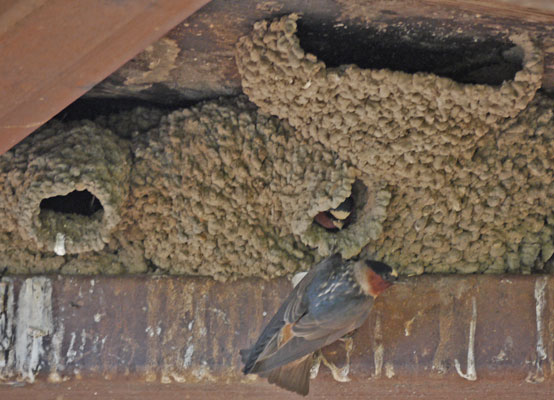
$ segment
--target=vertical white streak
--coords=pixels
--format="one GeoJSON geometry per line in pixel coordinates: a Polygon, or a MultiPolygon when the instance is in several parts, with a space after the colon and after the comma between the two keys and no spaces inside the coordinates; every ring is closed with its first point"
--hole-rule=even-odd
{"type": "Polygon", "coordinates": [[[190,343],[192,342],[192,336],[188,338],[187,345],[188,346],[185,352],[184,358],[184,362],[183,364],[184,368],[189,368],[192,364],[192,357],[194,353],[194,344],[190,343]]]}
{"type": "Polygon", "coordinates": [[[65,235],[61,233],[57,233],[56,235],[54,247],[54,252],[59,256],[63,256],[66,254],[65,245],[65,235]]]}
{"type": "Polygon", "coordinates": [[[0,280],[0,377],[8,376],[13,367],[14,359],[13,345],[14,337],[14,293],[12,280],[8,278],[4,278],[0,280]]]}
{"type": "Polygon", "coordinates": [[[374,332],[373,350],[374,354],[374,360],[375,370],[374,377],[381,377],[384,361],[384,347],[382,343],[381,319],[379,314],[377,314],[376,317],[374,332]]]}
{"type": "Polygon", "coordinates": [[[77,354],[76,350],[73,349],[73,348],[75,344],[76,334],[77,333],[73,332],[71,334],[70,345],[67,351],[66,355],[66,359],[68,364],[72,363],[75,359],[75,357],[77,354]]]}
{"type": "Polygon", "coordinates": [[[60,324],[52,336],[50,356],[49,358],[50,366],[50,374],[48,380],[55,383],[60,382],[62,379],[58,371],[63,370],[62,357],[62,346],[64,334],[64,328],[63,324],[60,324]]]}
{"type": "Polygon", "coordinates": [[[44,353],[42,337],[51,334],[53,330],[52,303],[52,288],[50,280],[44,277],[34,277],[25,280],[21,288],[18,301],[16,324],[15,350],[16,370],[23,379],[33,382],[36,373],[40,368],[40,358],[44,353]]]}
{"type": "Polygon", "coordinates": [[[474,296],[472,299],[472,317],[470,322],[469,339],[468,345],[467,364],[467,373],[464,374],[461,370],[460,362],[456,359],[454,360],[457,373],[463,378],[474,382],[477,378],[476,371],[474,350],[475,342],[475,337],[477,314],[476,299],[474,296]]]}
{"type": "Polygon", "coordinates": [[[546,303],[545,296],[545,292],[547,281],[547,277],[542,277],[535,280],[535,284],[534,295],[536,303],[535,305],[536,317],[536,329],[537,333],[536,354],[536,358],[534,363],[535,367],[535,371],[530,371],[525,380],[529,383],[537,383],[545,381],[541,363],[547,359],[547,355],[544,343],[543,332],[543,324],[545,304],[546,303]]]}
{"type": "Polygon", "coordinates": [[[540,360],[545,360],[547,356],[544,344],[543,333],[543,320],[545,304],[545,290],[547,282],[546,276],[536,280],[534,294],[536,302],[536,319],[537,339],[537,343],[536,347],[537,351],[537,355],[540,360]]]}

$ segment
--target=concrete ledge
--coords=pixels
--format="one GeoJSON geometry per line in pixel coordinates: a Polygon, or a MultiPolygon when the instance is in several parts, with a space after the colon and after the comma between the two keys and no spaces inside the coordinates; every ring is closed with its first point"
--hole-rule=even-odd
{"type": "MultiPolygon", "coordinates": [[[[263,281],[254,279],[223,284],[208,279],[165,277],[4,277],[0,284],[0,395],[12,398],[55,398],[54,394],[71,398],[143,398],[172,399],[202,396],[206,398],[289,398],[291,394],[260,380],[241,375],[238,351],[252,343],[290,289],[290,284],[287,280],[263,281]]],[[[504,395],[513,398],[551,398],[554,390],[554,276],[485,276],[447,277],[427,276],[410,279],[395,286],[378,300],[367,322],[355,334],[348,375],[350,383],[335,382],[329,370],[323,365],[311,386],[311,398],[366,398],[370,396],[394,398],[496,398],[504,395]]],[[[342,367],[346,359],[343,344],[337,343],[323,350],[326,357],[342,367]]]]}

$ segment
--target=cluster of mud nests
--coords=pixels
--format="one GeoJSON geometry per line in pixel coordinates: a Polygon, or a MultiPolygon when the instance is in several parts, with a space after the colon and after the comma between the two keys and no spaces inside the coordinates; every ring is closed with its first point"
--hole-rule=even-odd
{"type": "Polygon", "coordinates": [[[414,73],[341,65],[331,68],[301,47],[297,32],[297,16],[291,15],[271,22],[261,21],[237,45],[237,63],[247,98],[223,99],[168,113],[144,107],[88,121],[50,123],[0,158],[0,266],[13,273],[56,271],[67,273],[113,273],[157,271],[178,274],[206,275],[221,279],[251,276],[276,277],[307,267],[316,259],[339,250],[346,258],[364,251],[410,275],[426,272],[528,272],[542,269],[554,252],[554,101],[538,93],[542,74],[542,55],[536,46],[523,35],[510,37],[512,44],[501,55],[522,65],[513,78],[497,85],[469,84],[428,73],[414,73]],[[320,213],[338,206],[348,197],[354,200],[352,215],[343,229],[328,230],[313,222],[320,213]]]}

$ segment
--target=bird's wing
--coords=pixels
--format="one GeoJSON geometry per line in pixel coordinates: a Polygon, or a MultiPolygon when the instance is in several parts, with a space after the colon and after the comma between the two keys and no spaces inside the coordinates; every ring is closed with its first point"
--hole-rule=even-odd
{"type": "Polygon", "coordinates": [[[359,327],[366,319],[371,308],[372,300],[364,299],[362,304],[352,301],[345,305],[341,312],[329,313],[322,319],[315,319],[312,315],[307,314],[294,324],[284,325],[280,335],[286,339],[277,345],[275,351],[259,358],[254,367],[253,372],[261,374],[283,366],[332,343],[349,332],[359,327]]]}
{"type": "Polygon", "coordinates": [[[262,360],[269,357],[273,354],[287,341],[293,336],[286,336],[290,330],[291,326],[303,317],[307,313],[309,304],[305,295],[307,286],[310,284],[316,275],[320,274],[330,273],[342,260],[340,255],[336,254],[325,259],[313,267],[292,291],[268,324],[264,329],[254,346],[250,349],[241,351],[242,360],[245,365],[243,369],[244,373],[256,372],[256,365],[262,360]]]}
{"type": "Polygon", "coordinates": [[[340,307],[329,309],[323,314],[314,315],[313,313],[308,312],[298,321],[292,326],[292,335],[296,337],[301,337],[308,341],[315,340],[325,337],[332,341],[348,332],[357,328],[364,322],[368,315],[374,299],[360,296],[361,297],[352,297],[340,303],[340,307]],[[341,332],[346,330],[343,334],[341,332]]]}

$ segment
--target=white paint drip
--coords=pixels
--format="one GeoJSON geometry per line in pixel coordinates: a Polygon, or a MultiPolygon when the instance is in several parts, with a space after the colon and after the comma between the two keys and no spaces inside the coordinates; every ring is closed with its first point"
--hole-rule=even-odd
{"type": "Polygon", "coordinates": [[[382,344],[378,344],[374,349],[374,358],[375,372],[374,377],[381,377],[383,367],[384,359],[384,348],[382,344]]]}
{"type": "Polygon", "coordinates": [[[55,383],[62,381],[62,379],[58,371],[63,370],[62,357],[62,346],[64,334],[64,327],[61,323],[52,336],[50,356],[50,369],[51,371],[48,380],[55,383]]]}
{"type": "Polygon", "coordinates": [[[534,294],[536,302],[536,317],[537,339],[537,346],[536,344],[538,358],[541,360],[546,360],[547,356],[544,344],[543,333],[543,322],[545,303],[545,290],[547,282],[547,277],[543,277],[536,280],[535,285],[535,289],[534,294]]]}
{"type": "Polygon", "coordinates": [[[65,235],[61,233],[57,232],[54,247],[54,252],[59,256],[63,256],[66,254],[65,245],[65,235]]]}
{"type": "Polygon", "coordinates": [[[43,337],[52,334],[53,330],[52,303],[52,287],[51,282],[48,278],[42,277],[33,277],[25,280],[21,288],[18,301],[16,324],[15,349],[15,360],[16,370],[25,381],[33,382],[36,374],[40,369],[41,357],[44,353],[43,342],[43,337]]]}
{"type": "Polygon", "coordinates": [[[411,328],[413,323],[415,320],[416,316],[414,316],[414,317],[407,321],[406,322],[404,325],[405,329],[405,336],[410,336],[411,332],[411,328]]]}
{"type": "Polygon", "coordinates": [[[0,280],[0,363],[0,377],[4,376],[2,369],[6,368],[6,378],[13,366],[14,362],[13,342],[14,338],[14,329],[13,325],[14,319],[14,293],[12,280],[8,278],[4,278],[0,280]]]}
{"type": "Polygon", "coordinates": [[[194,353],[194,346],[193,344],[189,344],[186,350],[184,357],[184,362],[183,364],[184,368],[188,368],[191,366],[192,362],[192,357],[194,353]]]}
{"type": "Polygon", "coordinates": [[[538,383],[544,381],[544,376],[542,368],[542,363],[547,359],[547,355],[544,343],[543,332],[543,324],[545,304],[546,303],[545,296],[545,292],[547,281],[547,277],[540,277],[535,282],[534,296],[536,301],[535,313],[536,311],[536,326],[537,336],[536,351],[535,370],[530,372],[529,373],[525,380],[529,383],[538,383]]]}
{"type": "Polygon", "coordinates": [[[374,359],[375,370],[374,377],[381,377],[384,361],[384,347],[380,340],[382,340],[381,323],[380,315],[377,313],[374,331],[374,341],[373,345],[374,359]]]}
{"type": "Polygon", "coordinates": [[[387,362],[386,364],[385,362],[385,376],[390,379],[395,376],[395,373],[393,364],[391,362],[387,362]]]}
{"type": "Polygon", "coordinates": [[[81,344],[79,348],[80,353],[81,351],[81,357],[84,352],[84,351],[86,344],[86,340],[87,340],[86,336],[86,332],[83,328],[81,334],[81,344]]]}
{"type": "Polygon", "coordinates": [[[73,362],[77,353],[76,352],[73,348],[75,344],[76,334],[77,333],[73,332],[71,334],[70,345],[66,354],[66,359],[68,364],[73,362]]]}
{"type": "Polygon", "coordinates": [[[470,323],[469,338],[467,360],[467,373],[463,373],[461,369],[460,363],[457,358],[454,360],[457,373],[463,378],[474,382],[477,378],[476,372],[474,351],[475,341],[475,335],[477,315],[476,298],[472,296],[472,317],[470,323]]]}
{"type": "Polygon", "coordinates": [[[99,336],[97,335],[96,334],[92,342],[91,352],[94,353],[96,353],[98,350],[99,336]]]}

